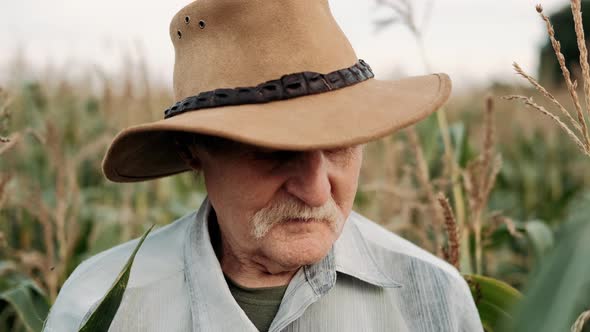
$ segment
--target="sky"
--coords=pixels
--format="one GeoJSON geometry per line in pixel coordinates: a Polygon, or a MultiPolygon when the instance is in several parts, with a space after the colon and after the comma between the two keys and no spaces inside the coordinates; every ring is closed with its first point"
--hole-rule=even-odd
{"type": "MultiPolygon", "coordinates": [[[[401,25],[393,25],[376,33],[374,21],[391,16],[389,10],[377,5],[375,0],[330,0],[331,9],[337,21],[351,42],[358,56],[370,64],[377,78],[384,79],[435,72],[446,72],[452,77],[455,87],[459,89],[485,85],[493,81],[518,81],[510,65],[516,60],[527,72],[535,73],[538,61],[537,50],[548,39],[543,24],[535,9],[535,5],[540,2],[548,13],[568,4],[568,0],[411,0],[415,6],[416,18],[423,31],[425,52],[429,68],[425,67],[415,40],[407,28],[401,25]]],[[[171,85],[174,55],[168,34],[169,22],[176,12],[191,1],[185,0],[148,1],[144,0],[53,0],[20,0],[16,1],[0,0],[0,84],[9,77],[11,61],[19,54],[25,58],[33,71],[49,65],[74,71],[91,65],[113,75],[121,72],[125,65],[124,58],[142,56],[148,64],[150,78],[171,85]]]]}

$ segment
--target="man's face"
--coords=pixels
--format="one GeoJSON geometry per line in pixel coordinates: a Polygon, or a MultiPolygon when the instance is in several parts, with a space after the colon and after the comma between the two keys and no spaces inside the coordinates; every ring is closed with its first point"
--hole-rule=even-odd
{"type": "Polygon", "coordinates": [[[277,271],[292,269],[317,262],[324,257],[340,234],[345,221],[351,210],[357,187],[362,158],[362,146],[325,150],[299,152],[270,150],[233,142],[219,151],[210,151],[198,147],[194,149],[203,172],[210,201],[216,213],[224,244],[233,251],[259,258],[263,262],[272,262],[270,269],[277,271]]]}

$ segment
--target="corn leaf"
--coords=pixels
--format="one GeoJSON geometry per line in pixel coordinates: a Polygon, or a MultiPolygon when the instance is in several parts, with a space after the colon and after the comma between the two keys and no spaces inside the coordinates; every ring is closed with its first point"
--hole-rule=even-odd
{"type": "Polygon", "coordinates": [[[479,275],[465,275],[464,277],[467,281],[469,285],[483,325],[486,331],[490,332],[498,330],[501,322],[512,319],[511,309],[521,300],[522,296],[518,291],[503,281],[479,275]]]}
{"type": "MultiPolygon", "coordinates": [[[[542,332],[569,331],[570,327],[581,313],[590,307],[590,261],[588,257],[590,250],[590,192],[577,204],[573,204],[569,217],[556,237],[557,246],[541,262],[540,267],[525,294],[525,298],[519,306],[516,315],[519,319],[507,331],[529,332],[528,331],[542,332]]],[[[590,330],[589,326],[585,331],[590,330]]]]}
{"type": "Polygon", "coordinates": [[[139,241],[136,247],[114,283],[94,311],[88,318],[82,327],[78,332],[107,332],[121,303],[129,279],[132,266],[135,257],[143,242],[154,226],[152,225],[145,233],[139,241]]]}
{"type": "Polygon", "coordinates": [[[38,332],[42,330],[43,322],[49,311],[49,305],[42,290],[37,287],[31,280],[25,279],[16,286],[6,290],[0,293],[0,301],[6,301],[17,315],[20,322],[28,332],[38,332]]]}
{"type": "Polygon", "coordinates": [[[532,220],[524,223],[524,230],[527,237],[528,238],[537,258],[537,259],[541,259],[554,246],[554,238],[553,233],[546,223],[536,220],[532,220]]]}

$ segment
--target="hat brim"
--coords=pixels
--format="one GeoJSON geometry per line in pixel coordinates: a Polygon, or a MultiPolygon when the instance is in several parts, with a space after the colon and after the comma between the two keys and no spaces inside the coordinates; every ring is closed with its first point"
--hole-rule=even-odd
{"type": "Polygon", "coordinates": [[[136,182],[159,178],[187,171],[189,166],[178,156],[170,131],[182,131],[217,136],[245,143],[274,149],[289,150],[302,150],[325,149],[366,143],[418,122],[442,106],[450,96],[451,82],[447,74],[433,74],[394,80],[383,80],[371,79],[345,88],[323,93],[261,104],[248,104],[190,111],[170,118],[127,128],[117,135],[109,147],[102,164],[104,174],[110,180],[116,182],[136,182]]]}

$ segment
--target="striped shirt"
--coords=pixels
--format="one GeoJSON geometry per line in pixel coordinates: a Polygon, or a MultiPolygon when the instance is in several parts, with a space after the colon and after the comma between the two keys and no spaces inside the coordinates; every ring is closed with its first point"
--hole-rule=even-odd
{"type": "MultiPolygon", "coordinates": [[[[356,332],[361,331],[408,331],[417,332],[450,331],[479,332],[483,330],[475,305],[466,282],[454,267],[353,211],[346,221],[343,231],[327,256],[317,263],[300,268],[290,282],[269,331],[301,332],[316,331],[356,332]]],[[[121,305],[109,330],[131,332],[238,331],[253,332],[258,331],[232,296],[211,243],[207,225],[208,216],[212,208],[207,198],[197,211],[189,214],[149,235],[136,257],[121,305]]],[[[65,332],[77,330],[107,291],[137,244],[136,239],[96,255],[79,265],[65,283],[49,315],[44,332],[65,332]]]]}

